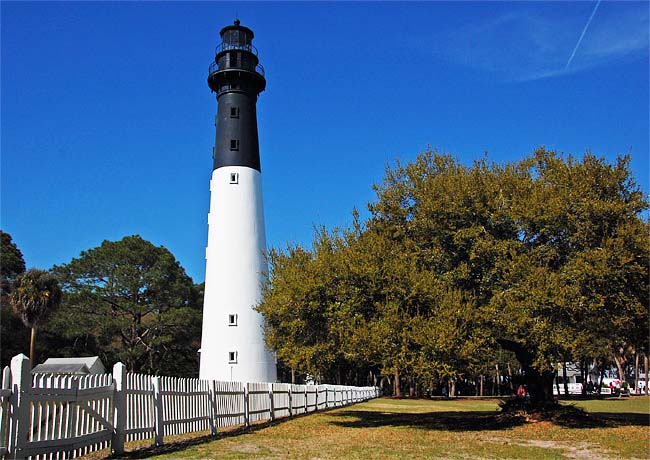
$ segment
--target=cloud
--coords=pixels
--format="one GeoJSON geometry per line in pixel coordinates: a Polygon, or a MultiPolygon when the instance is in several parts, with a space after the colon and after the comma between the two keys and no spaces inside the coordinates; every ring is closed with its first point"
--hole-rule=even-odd
{"type": "Polygon", "coordinates": [[[648,10],[646,5],[637,3],[603,2],[585,32],[585,23],[594,9],[593,2],[576,4],[554,4],[537,7],[528,4],[503,12],[470,20],[468,24],[451,32],[443,32],[432,41],[434,54],[439,58],[462,64],[480,71],[491,73],[504,80],[525,81],[566,75],[609,64],[630,55],[647,56],[648,44],[648,10]]]}

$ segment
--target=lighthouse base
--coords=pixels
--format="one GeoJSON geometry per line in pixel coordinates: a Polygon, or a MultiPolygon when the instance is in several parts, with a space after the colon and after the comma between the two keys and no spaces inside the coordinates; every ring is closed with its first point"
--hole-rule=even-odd
{"type": "Polygon", "coordinates": [[[261,182],[261,174],[257,169],[241,166],[228,166],[214,169],[210,185],[211,195],[210,212],[208,216],[208,245],[206,251],[206,274],[200,366],[200,379],[252,382],[275,382],[277,378],[275,359],[265,346],[263,335],[263,316],[254,309],[260,303],[262,286],[267,268],[264,251],[266,247],[261,182]]]}

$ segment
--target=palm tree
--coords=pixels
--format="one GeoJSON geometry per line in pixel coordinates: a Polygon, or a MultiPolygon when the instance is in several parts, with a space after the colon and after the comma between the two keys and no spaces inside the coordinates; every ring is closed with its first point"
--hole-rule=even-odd
{"type": "Polygon", "coordinates": [[[58,280],[52,273],[46,271],[35,269],[31,269],[16,278],[14,289],[10,296],[10,303],[25,325],[31,329],[30,352],[30,359],[33,366],[35,363],[35,341],[37,328],[42,325],[55,308],[61,303],[62,293],[58,280]]]}

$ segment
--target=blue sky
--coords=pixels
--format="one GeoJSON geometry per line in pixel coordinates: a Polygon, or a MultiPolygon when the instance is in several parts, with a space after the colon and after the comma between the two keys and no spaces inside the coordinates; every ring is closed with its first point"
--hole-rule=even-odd
{"type": "Polygon", "coordinates": [[[581,156],[587,150],[610,159],[630,151],[637,182],[648,193],[649,121],[648,2],[601,2],[594,14],[596,2],[364,3],[105,3],[1,2],[1,228],[12,234],[30,267],[46,268],[67,262],[84,250],[133,233],[170,249],[197,283],[203,280],[216,100],[206,85],[207,70],[219,40],[218,31],[237,16],[256,33],[255,43],[266,71],[267,89],[257,102],[268,245],[281,246],[288,242],[310,243],[314,225],[341,226],[348,224],[353,206],[362,210],[374,196],[371,185],[381,181],[386,164],[410,160],[429,145],[469,163],[487,151],[492,159],[502,162],[523,158],[540,145],[581,156]]]}

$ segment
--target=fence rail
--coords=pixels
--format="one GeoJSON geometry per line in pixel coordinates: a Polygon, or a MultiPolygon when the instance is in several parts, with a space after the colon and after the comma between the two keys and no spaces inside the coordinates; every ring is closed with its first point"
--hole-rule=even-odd
{"type": "Polygon", "coordinates": [[[163,444],[165,436],[208,431],[215,435],[220,428],[273,420],[367,400],[379,396],[379,388],[326,385],[297,385],[277,383],[227,382],[127,373],[122,362],[113,367],[113,374],[81,376],[38,374],[32,376],[29,359],[22,354],[12,358],[11,366],[3,369],[0,393],[0,456],[4,459],[65,459],[74,458],[109,447],[117,454],[123,453],[125,441],[150,440],[157,445],[163,444]]]}

